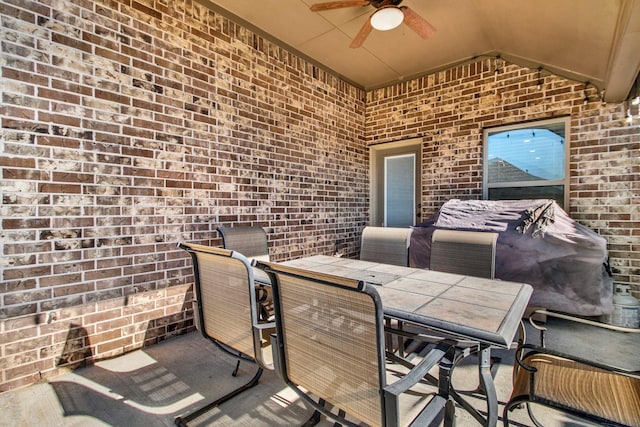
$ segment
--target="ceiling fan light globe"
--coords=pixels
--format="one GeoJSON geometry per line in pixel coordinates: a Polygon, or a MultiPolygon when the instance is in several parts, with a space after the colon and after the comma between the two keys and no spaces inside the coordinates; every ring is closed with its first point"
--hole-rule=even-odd
{"type": "Polygon", "coordinates": [[[404,16],[403,12],[398,8],[394,6],[389,7],[384,7],[379,9],[371,16],[370,21],[372,27],[377,30],[384,31],[390,30],[396,28],[403,22],[404,16]]]}

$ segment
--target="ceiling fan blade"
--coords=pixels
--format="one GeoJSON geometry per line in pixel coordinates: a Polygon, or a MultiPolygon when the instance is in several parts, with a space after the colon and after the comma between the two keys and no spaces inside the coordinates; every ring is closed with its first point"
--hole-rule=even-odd
{"type": "Polygon", "coordinates": [[[356,48],[360,47],[371,32],[373,28],[370,22],[370,18],[367,18],[364,24],[350,45],[350,48],[356,48]]]}
{"type": "Polygon", "coordinates": [[[404,23],[420,36],[425,39],[431,36],[436,32],[436,28],[429,23],[421,17],[411,9],[405,6],[400,8],[404,15],[404,23]]]}
{"type": "Polygon", "coordinates": [[[334,1],[321,3],[313,5],[310,8],[311,11],[315,12],[348,7],[361,6],[366,6],[370,4],[370,1],[366,0],[346,0],[344,1],[334,1]]]}

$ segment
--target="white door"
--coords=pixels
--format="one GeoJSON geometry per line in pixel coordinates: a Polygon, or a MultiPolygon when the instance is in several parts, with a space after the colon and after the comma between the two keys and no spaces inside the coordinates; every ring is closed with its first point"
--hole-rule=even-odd
{"type": "Polygon", "coordinates": [[[372,185],[371,192],[371,224],[376,226],[397,227],[406,227],[414,225],[419,222],[420,208],[420,180],[421,164],[420,160],[421,150],[421,142],[413,140],[407,142],[387,144],[371,147],[371,181],[372,185]]]}

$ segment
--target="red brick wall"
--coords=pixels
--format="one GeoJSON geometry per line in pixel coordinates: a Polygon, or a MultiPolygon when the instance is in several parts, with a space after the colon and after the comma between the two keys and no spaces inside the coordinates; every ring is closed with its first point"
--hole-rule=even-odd
{"type": "Polygon", "coordinates": [[[494,60],[481,60],[470,64],[367,93],[366,114],[366,141],[368,145],[412,138],[423,138],[422,219],[432,214],[446,201],[452,198],[480,199],[482,194],[482,142],[483,128],[562,116],[571,116],[570,163],[570,205],[568,210],[572,218],[589,227],[607,239],[615,282],[631,284],[636,297],[640,298],[640,119],[631,124],[626,122],[626,104],[604,104],[593,87],[573,82],[542,72],[542,86],[538,89],[538,71],[499,62],[499,72],[495,73],[494,60]],[[585,103],[585,94],[590,100],[585,103]]]}
{"type": "Polygon", "coordinates": [[[215,229],[218,224],[256,224],[266,227],[274,260],[318,253],[334,254],[337,246],[348,255],[356,255],[360,230],[368,218],[368,151],[364,144],[364,93],[193,2],[59,1],[54,8],[45,1],[2,0],[2,110],[0,144],[2,214],[0,307],[0,391],[18,387],[100,358],[116,355],[191,329],[191,264],[183,251],[175,250],[178,240],[221,245],[215,229]]]}
{"type": "Polygon", "coordinates": [[[424,137],[423,214],[428,216],[450,197],[480,197],[482,127],[562,114],[572,114],[571,215],[609,239],[617,280],[638,285],[638,133],[623,123],[623,105],[602,105],[590,89],[591,103],[582,106],[582,86],[546,75],[542,92],[536,92],[533,71],[507,65],[498,76],[483,61],[366,94],[193,2],[57,2],[54,10],[47,1],[0,0],[0,13],[3,24],[0,141],[1,234],[0,239],[0,391],[22,386],[97,359],[112,356],[191,330],[191,265],[175,244],[179,240],[220,245],[215,229],[218,224],[258,224],[267,228],[273,257],[278,260],[314,253],[333,253],[337,246],[348,256],[357,256],[360,230],[368,221],[368,144],[414,137],[424,137]]]}

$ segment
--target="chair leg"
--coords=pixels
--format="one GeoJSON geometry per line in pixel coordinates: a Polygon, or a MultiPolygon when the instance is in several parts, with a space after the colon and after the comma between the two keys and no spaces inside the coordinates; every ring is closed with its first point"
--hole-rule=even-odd
{"type": "Polygon", "coordinates": [[[508,427],[509,425],[508,413],[512,410],[510,409],[509,408],[509,403],[508,401],[506,405],[505,403],[505,407],[503,413],[503,427],[508,427]]]}
{"type": "MultiPolygon", "coordinates": [[[[315,410],[312,415],[301,427],[311,427],[316,425],[320,422],[322,415],[321,411],[315,410]]],[[[338,416],[342,418],[346,418],[346,412],[339,408],[338,412],[338,416]]],[[[323,399],[319,399],[318,403],[324,407],[327,402],[323,399]]],[[[333,427],[339,427],[343,425],[336,421],[333,425],[333,427]]]]}
{"type": "MultiPolygon", "coordinates": [[[[258,368],[256,374],[246,383],[238,388],[216,400],[204,406],[185,416],[177,416],[174,421],[177,426],[186,427],[188,422],[189,422],[217,406],[232,398],[246,390],[258,384],[260,378],[263,372],[263,368],[258,368]]],[[[239,360],[233,375],[234,377],[237,373],[239,362],[239,360]]]]}
{"type": "Polygon", "coordinates": [[[505,403],[505,406],[503,412],[503,425],[504,427],[508,427],[509,425],[509,419],[508,417],[510,412],[511,412],[515,409],[522,406],[523,402],[520,400],[515,400],[513,401],[509,401],[505,403]]]}
{"type": "MultiPolygon", "coordinates": [[[[319,423],[321,419],[322,415],[321,411],[315,410],[311,416],[302,426],[303,427],[312,427],[319,423]]],[[[321,397],[318,401],[318,404],[323,407],[326,403],[327,402],[323,399],[321,397]]]]}
{"type": "MultiPolygon", "coordinates": [[[[462,391],[458,391],[458,394],[469,395],[486,395],[484,388],[481,374],[479,378],[478,384],[475,389],[466,390],[462,391]]],[[[496,378],[500,362],[502,361],[502,358],[497,356],[491,356],[490,361],[489,368],[492,378],[495,379],[496,378]]],[[[457,367],[457,364],[463,360],[469,357],[475,357],[478,359],[477,362],[479,368],[479,372],[481,372],[482,361],[481,356],[478,351],[473,351],[469,356],[465,357],[460,357],[456,362],[455,366],[457,367]]]]}
{"type": "Polygon", "coordinates": [[[529,402],[526,402],[526,406],[529,417],[534,424],[538,427],[544,427],[537,419],[534,415],[532,410],[531,405],[529,402]]]}
{"type": "Polygon", "coordinates": [[[485,395],[487,403],[487,425],[496,425],[498,418],[497,410],[498,406],[497,395],[493,379],[495,375],[492,371],[490,352],[489,348],[481,349],[478,355],[479,359],[479,384],[485,395]]]}
{"type": "Polygon", "coordinates": [[[447,401],[445,405],[445,409],[444,426],[447,427],[451,427],[455,425],[455,404],[452,398],[448,398],[447,401]]]}
{"type": "Polygon", "coordinates": [[[315,410],[311,416],[306,422],[302,424],[302,427],[312,427],[319,423],[322,415],[319,411],[315,410]]]}
{"type": "Polygon", "coordinates": [[[536,427],[544,427],[544,425],[540,423],[534,415],[531,406],[530,402],[524,397],[520,397],[511,400],[506,403],[503,413],[503,426],[508,427],[509,423],[508,414],[517,408],[522,409],[523,404],[526,408],[527,412],[530,419],[536,427]]]}

